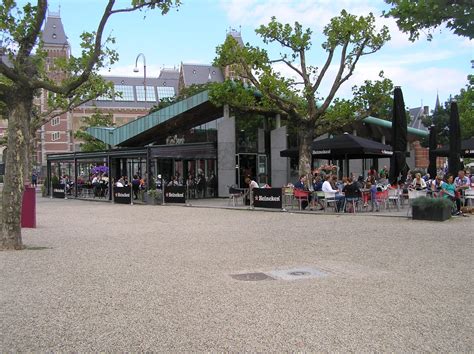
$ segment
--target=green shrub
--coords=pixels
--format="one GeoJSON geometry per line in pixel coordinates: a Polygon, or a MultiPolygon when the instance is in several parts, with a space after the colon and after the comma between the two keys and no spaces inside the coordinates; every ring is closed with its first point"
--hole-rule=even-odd
{"type": "Polygon", "coordinates": [[[452,207],[452,201],[446,198],[436,198],[424,197],[420,197],[413,200],[412,205],[421,208],[441,208],[452,207]]]}

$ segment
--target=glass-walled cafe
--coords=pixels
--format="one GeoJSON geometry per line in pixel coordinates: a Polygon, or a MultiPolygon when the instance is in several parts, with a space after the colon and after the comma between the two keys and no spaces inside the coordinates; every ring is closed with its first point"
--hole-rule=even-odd
{"type": "MultiPolygon", "coordinates": [[[[185,131],[157,138],[155,142],[145,147],[133,148],[120,148],[88,153],[82,152],[63,154],[48,154],[47,159],[47,183],[48,195],[53,184],[65,185],[67,197],[111,199],[111,186],[121,178],[130,181],[135,178],[140,178],[144,189],[153,189],[157,186],[166,185],[171,182],[186,186],[193,186],[197,191],[191,195],[199,198],[214,197],[218,196],[218,134],[219,124],[225,118],[220,118],[185,131]],[[95,186],[99,183],[100,188],[95,186]]],[[[235,119],[233,127],[234,143],[233,155],[223,157],[235,163],[235,177],[230,184],[245,188],[245,176],[250,176],[261,184],[270,183],[269,170],[270,166],[270,131],[273,120],[262,116],[247,116],[243,115],[235,119]]]]}
{"type": "Polygon", "coordinates": [[[54,154],[48,154],[46,187],[49,195],[52,185],[62,184],[65,189],[67,197],[86,198],[102,198],[107,200],[111,199],[111,186],[121,179],[130,183],[137,178],[141,181],[143,189],[153,189],[163,184],[167,184],[175,177],[178,184],[186,185],[187,180],[202,180],[201,185],[205,185],[200,194],[201,197],[210,197],[215,195],[215,191],[211,189],[211,183],[216,174],[215,146],[209,143],[196,143],[179,146],[172,149],[168,146],[160,146],[137,149],[123,149],[88,153],[54,154]]]}

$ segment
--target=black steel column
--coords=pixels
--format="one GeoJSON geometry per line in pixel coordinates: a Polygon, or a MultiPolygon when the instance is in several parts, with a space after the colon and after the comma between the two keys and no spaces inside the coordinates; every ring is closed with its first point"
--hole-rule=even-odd
{"type": "Polygon", "coordinates": [[[152,177],[153,177],[151,169],[151,147],[149,146],[147,146],[146,155],[146,174],[147,186],[146,184],[147,190],[150,190],[151,182],[152,177]]]}
{"type": "Polygon", "coordinates": [[[74,152],[74,190],[75,198],[79,197],[78,196],[78,182],[77,184],[78,176],[77,159],[74,152]]]}

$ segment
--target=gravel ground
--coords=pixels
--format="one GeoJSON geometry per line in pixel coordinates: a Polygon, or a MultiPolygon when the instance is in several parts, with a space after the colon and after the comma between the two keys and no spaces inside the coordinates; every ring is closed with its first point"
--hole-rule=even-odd
{"type": "Polygon", "coordinates": [[[70,200],[54,200],[39,198],[37,206],[38,228],[23,230],[24,242],[30,249],[13,252],[0,252],[0,348],[0,352],[63,351],[114,351],[126,352],[149,351],[326,351],[473,352],[473,218],[457,218],[441,223],[369,216],[321,215],[166,206],[116,205],[70,200]],[[230,276],[234,274],[259,272],[276,274],[287,269],[312,269],[325,276],[287,280],[239,281],[230,276]]]}

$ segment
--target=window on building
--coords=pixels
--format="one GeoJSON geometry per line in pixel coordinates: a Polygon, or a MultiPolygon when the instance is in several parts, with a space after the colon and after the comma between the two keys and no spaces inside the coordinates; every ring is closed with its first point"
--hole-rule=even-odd
{"type": "Polygon", "coordinates": [[[164,98],[170,98],[175,96],[175,92],[173,87],[164,87],[158,86],[157,89],[158,93],[158,97],[160,100],[164,98]]]}
{"type": "Polygon", "coordinates": [[[120,93],[120,98],[119,96],[115,96],[115,100],[118,101],[135,101],[134,95],[133,86],[129,85],[115,85],[115,93],[120,93]]]}
{"type": "Polygon", "coordinates": [[[60,132],[52,132],[51,135],[51,139],[52,141],[56,141],[60,139],[60,132]]]}
{"type": "MultiPolygon", "coordinates": [[[[146,86],[146,101],[149,102],[156,102],[156,96],[155,91],[153,86],[146,86]]],[[[137,101],[145,101],[145,93],[144,86],[136,86],[137,101]]]]}
{"type": "Polygon", "coordinates": [[[100,95],[102,96],[98,96],[96,99],[96,100],[101,101],[112,101],[112,98],[110,96],[106,95],[100,95]]]}
{"type": "Polygon", "coordinates": [[[56,126],[60,124],[60,117],[56,117],[52,118],[50,122],[51,122],[51,126],[56,126]]]}

